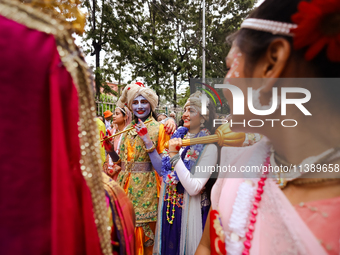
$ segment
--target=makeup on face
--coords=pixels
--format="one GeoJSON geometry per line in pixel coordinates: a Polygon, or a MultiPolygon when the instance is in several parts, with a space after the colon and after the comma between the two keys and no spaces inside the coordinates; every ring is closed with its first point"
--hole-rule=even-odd
{"type": "Polygon", "coordinates": [[[149,102],[142,96],[140,95],[135,98],[132,103],[132,108],[134,115],[144,121],[149,115],[151,111],[151,107],[149,102]]]}
{"type": "Polygon", "coordinates": [[[227,72],[226,78],[238,78],[240,77],[240,73],[243,67],[244,66],[240,65],[242,56],[242,54],[238,48],[238,47],[233,45],[226,59],[226,64],[229,69],[228,74],[227,72]]]}
{"type": "Polygon", "coordinates": [[[113,116],[113,123],[116,124],[120,124],[125,122],[124,116],[120,109],[118,108],[116,108],[113,116]]]}
{"type": "Polygon", "coordinates": [[[183,126],[189,128],[191,127],[189,126],[194,124],[195,127],[197,121],[198,124],[200,121],[200,115],[198,111],[193,107],[187,106],[183,115],[182,118],[184,122],[183,126]]]}

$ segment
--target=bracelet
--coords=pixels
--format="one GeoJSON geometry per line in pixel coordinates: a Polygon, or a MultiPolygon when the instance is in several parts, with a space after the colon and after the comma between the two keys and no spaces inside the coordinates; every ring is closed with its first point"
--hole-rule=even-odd
{"type": "Polygon", "coordinates": [[[174,155],[174,156],[170,158],[170,162],[173,167],[175,167],[175,166],[179,160],[180,159],[180,155],[178,154],[174,155]]]}
{"type": "Polygon", "coordinates": [[[121,159],[119,158],[120,159],[116,162],[113,162],[113,164],[117,164],[121,163],[121,159]]]}
{"type": "Polygon", "coordinates": [[[168,153],[178,153],[178,151],[168,151],[168,153]]]}
{"type": "Polygon", "coordinates": [[[152,147],[148,149],[145,147],[146,148],[146,152],[149,153],[153,152],[156,148],[154,143],[152,141],[153,146],[152,144],[152,147]]]}

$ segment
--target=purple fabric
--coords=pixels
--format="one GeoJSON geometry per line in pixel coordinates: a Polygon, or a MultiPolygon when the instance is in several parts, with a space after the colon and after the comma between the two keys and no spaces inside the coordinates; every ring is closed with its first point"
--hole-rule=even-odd
{"type": "MultiPolygon", "coordinates": [[[[182,208],[180,208],[176,206],[175,209],[175,217],[172,225],[167,220],[167,213],[166,215],[167,207],[167,201],[163,201],[162,227],[162,234],[161,238],[162,242],[161,253],[163,255],[179,255],[180,247],[181,225],[182,212],[182,208]]],[[[183,195],[184,191],[184,189],[180,182],[177,185],[177,193],[183,195]]],[[[172,213],[172,205],[170,205],[169,212],[169,217],[171,217],[172,213]]],[[[166,192],[166,200],[168,196],[166,192]]]]}
{"type": "MultiPolygon", "coordinates": [[[[168,201],[163,200],[162,227],[162,234],[161,238],[162,242],[161,253],[163,255],[179,255],[180,249],[181,225],[182,212],[182,208],[175,206],[175,217],[172,225],[167,220],[167,213],[166,215],[168,201]]],[[[210,199],[208,198],[209,202],[209,206],[201,206],[202,223],[203,229],[205,225],[207,217],[210,207],[210,199]]],[[[184,188],[181,183],[177,183],[177,193],[183,195],[184,191],[184,188]]],[[[172,211],[172,205],[170,205],[169,212],[169,216],[171,219],[172,211]]],[[[166,200],[168,196],[166,192],[166,200]]]]}

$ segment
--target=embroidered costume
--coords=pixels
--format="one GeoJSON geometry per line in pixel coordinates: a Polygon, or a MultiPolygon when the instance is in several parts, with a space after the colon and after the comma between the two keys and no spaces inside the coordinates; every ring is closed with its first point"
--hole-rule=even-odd
{"type": "MultiPolygon", "coordinates": [[[[154,167],[151,161],[149,154],[153,152],[152,148],[148,150],[145,146],[145,143],[137,133],[135,128],[122,135],[119,151],[119,159],[121,166],[121,171],[117,178],[117,182],[124,190],[132,202],[136,214],[135,245],[135,250],[137,255],[148,254],[152,254],[153,244],[158,211],[158,202],[161,180],[154,167]]],[[[125,88],[120,99],[117,104],[120,108],[126,106],[132,111],[132,101],[139,96],[143,96],[150,104],[153,111],[158,103],[158,96],[151,89],[145,88],[143,84],[136,83],[130,85],[125,88]]],[[[158,154],[163,152],[165,143],[170,138],[166,133],[163,124],[158,123],[152,116],[151,112],[149,116],[144,122],[149,136],[158,154]]],[[[134,127],[137,124],[134,119],[126,128],[134,127]]]]}
{"type": "MultiPolygon", "coordinates": [[[[157,219],[158,197],[159,196],[160,180],[159,176],[153,168],[149,157],[143,142],[139,137],[135,130],[132,130],[123,135],[120,148],[120,155],[122,171],[118,175],[117,181],[124,189],[127,193],[134,206],[136,215],[136,226],[138,227],[143,226],[146,230],[146,223],[155,222],[157,219]]],[[[152,119],[152,121],[146,124],[151,139],[154,143],[159,154],[164,150],[164,144],[168,137],[165,132],[163,125],[158,123],[152,116],[146,120],[152,119]]],[[[127,127],[135,125],[134,121],[127,127]]]]}

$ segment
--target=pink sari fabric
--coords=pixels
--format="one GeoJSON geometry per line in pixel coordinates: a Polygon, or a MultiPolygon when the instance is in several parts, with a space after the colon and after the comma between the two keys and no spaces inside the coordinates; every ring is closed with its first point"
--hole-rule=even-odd
{"type": "Polygon", "coordinates": [[[340,246],[339,242],[340,238],[340,222],[339,218],[340,206],[340,197],[336,197],[334,198],[310,202],[306,203],[301,203],[298,205],[294,206],[296,210],[300,216],[310,229],[317,238],[321,244],[326,250],[328,254],[334,255],[338,255],[340,252],[340,246]]]}
{"type": "Polygon", "coordinates": [[[0,130],[0,167],[1,171],[0,186],[0,254],[61,254],[66,255],[83,254],[100,255],[101,251],[97,229],[94,221],[90,191],[81,173],[79,162],[80,158],[80,148],[78,134],[78,95],[70,75],[62,64],[57,50],[54,36],[30,29],[0,15],[0,117],[1,121],[0,130]]]}
{"type": "MultiPolygon", "coordinates": [[[[310,229],[302,219],[298,213],[278,187],[273,179],[267,179],[256,219],[255,229],[251,243],[250,255],[292,254],[326,255],[327,253],[321,245],[310,229]]],[[[230,233],[228,225],[239,186],[245,180],[242,178],[220,178],[215,184],[212,191],[212,209],[218,210],[220,214],[223,228],[226,234],[230,233]]],[[[221,153],[222,155],[221,166],[226,165],[244,166],[247,165],[261,165],[265,160],[268,154],[269,150],[268,140],[265,138],[253,146],[240,148],[224,147],[221,153]]],[[[327,233],[323,231],[326,239],[331,238],[332,233],[327,233]]],[[[256,184],[258,179],[253,179],[256,184]]],[[[318,225],[318,222],[313,223],[318,225]]]]}

